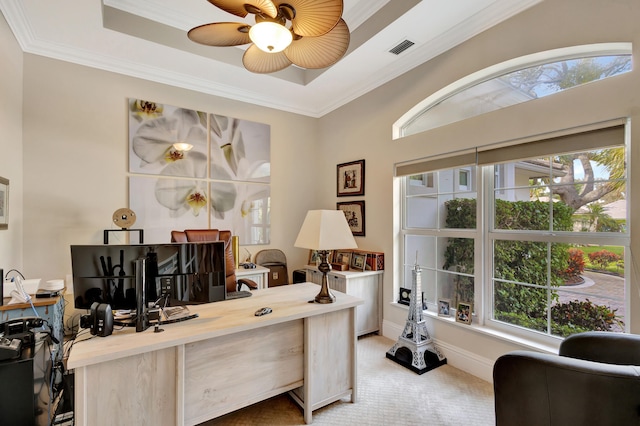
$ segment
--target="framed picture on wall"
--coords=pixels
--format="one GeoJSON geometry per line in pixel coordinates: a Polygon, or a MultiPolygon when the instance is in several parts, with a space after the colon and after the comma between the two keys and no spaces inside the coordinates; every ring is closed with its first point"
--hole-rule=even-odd
{"type": "Polygon", "coordinates": [[[0,177],[0,229],[8,229],[9,205],[9,180],[5,178],[0,177]]]}
{"type": "Polygon", "coordinates": [[[353,201],[351,202],[337,202],[337,210],[342,210],[345,215],[348,224],[354,236],[365,236],[365,201],[353,201]]]}
{"type": "Polygon", "coordinates": [[[337,197],[348,196],[356,196],[365,194],[365,159],[347,163],[337,164],[337,197]]]}

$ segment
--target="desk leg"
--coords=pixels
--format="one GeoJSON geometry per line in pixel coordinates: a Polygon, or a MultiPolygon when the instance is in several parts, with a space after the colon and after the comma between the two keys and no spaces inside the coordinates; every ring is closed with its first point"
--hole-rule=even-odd
{"type": "Polygon", "coordinates": [[[355,312],[355,307],[312,317],[304,319],[304,367],[303,406],[305,423],[312,423],[312,411],[346,397],[350,397],[352,403],[356,401],[356,386],[357,382],[355,312]]]}
{"type": "Polygon", "coordinates": [[[185,373],[186,369],[185,356],[185,345],[176,346],[176,386],[175,411],[176,415],[175,424],[177,426],[183,426],[185,423],[185,373]]]}
{"type": "Polygon", "coordinates": [[[349,310],[350,316],[350,320],[351,324],[350,329],[353,330],[351,341],[351,355],[352,353],[351,362],[351,382],[352,386],[351,395],[351,402],[356,404],[357,400],[357,332],[356,334],[357,317],[356,319],[357,312],[356,308],[354,308],[349,310]]]}
{"type": "Polygon", "coordinates": [[[87,400],[86,383],[86,367],[82,367],[74,369],[74,424],[78,426],[87,426],[86,409],[87,400]]]}

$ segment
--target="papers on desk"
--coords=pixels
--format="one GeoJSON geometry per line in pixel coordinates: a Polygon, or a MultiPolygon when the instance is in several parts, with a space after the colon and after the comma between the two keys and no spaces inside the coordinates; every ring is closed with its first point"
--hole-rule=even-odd
{"type": "Polygon", "coordinates": [[[162,308],[162,316],[160,322],[162,324],[172,323],[175,322],[182,321],[198,317],[198,313],[191,313],[187,306],[173,306],[169,307],[162,308]]]}

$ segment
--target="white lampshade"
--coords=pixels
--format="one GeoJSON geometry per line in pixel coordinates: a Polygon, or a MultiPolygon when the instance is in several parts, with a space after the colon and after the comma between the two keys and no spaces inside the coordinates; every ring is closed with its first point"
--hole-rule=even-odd
{"type": "Polygon", "coordinates": [[[305,248],[315,250],[333,250],[353,248],[357,248],[357,245],[342,210],[309,210],[294,244],[295,247],[305,248]]]}
{"type": "Polygon", "coordinates": [[[249,29],[249,36],[252,42],[261,50],[268,53],[275,53],[280,52],[289,46],[292,41],[292,33],[284,26],[273,22],[266,21],[255,24],[249,29]]]}

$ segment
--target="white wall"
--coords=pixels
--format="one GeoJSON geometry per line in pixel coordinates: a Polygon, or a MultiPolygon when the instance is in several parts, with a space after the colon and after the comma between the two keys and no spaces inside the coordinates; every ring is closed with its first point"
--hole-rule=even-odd
{"type": "MultiPolygon", "coordinates": [[[[387,258],[385,274],[384,303],[385,335],[396,340],[407,318],[407,310],[392,304],[403,272],[392,256],[395,242],[394,229],[399,221],[393,216],[399,200],[394,196],[393,163],[451,152],[471,147],[486,145],[623,117],[637,120],[640,112],[640,71],[637,64],[640,50],[640,3],[634,0],[547,0],[459,46],[320,119],[320,132],[325,151],[333,153],[321,166],[322,188],[331,188],[335,163],[347,160],[366,159],[366,215],[367,229],[366,248],[384,251],[387,258]],[[500,62],[537,52],[570,46],[604,42],[633,42],[635,71],[618,77],[572,89],[560,94],[503,109],[399,140],[392,140],[391,125],[409,109],[438,90],[467,75],[500,62]]],[[[474,331],[468,327],[435,319],[429,321],[429,329],[458,367],[467,369],[490,380],[492,362],[505,351],[527,347],[474,331]],[[472,360],[464,354],[474,354],[472,360]]],[[[631,314],[628,319],[633,333],[640,333],[640,313],[640,296],[637,273],[631,274],[631,314]]],[[[633,161],[640,162],[640,128],[634,125],[631,132],[633,161]]],[[[631,168],[630,200],[640,199],[640,175],[631,168]]],[[[640,250],[640,234],[632,231],[632,253],[640,250]]],[[[331,191],[324,189],[321,194],[329,200],[337,199],[331,191]]],[[[631,230],[640,226],[638,214],[631,219],[631,230]]]]}
{"type": "Polygon", "coordinates": [[[5,273],[10,269],[23,269],[23,179],[22,108],[23,54],[17,42],[9,28],[2,14],[0,14],[0,67],[2,78],[0,78],[0,153],[0,176],[10,180],[9,214],[9,225],[7,230],[0,230],[0,268],[4,269],[5,273]]]}

